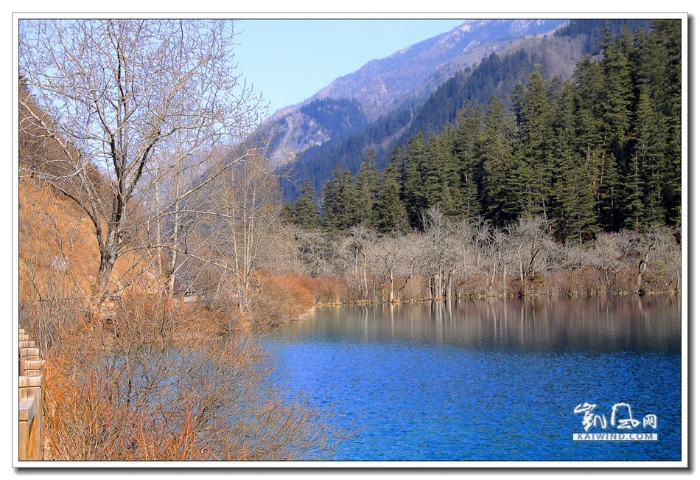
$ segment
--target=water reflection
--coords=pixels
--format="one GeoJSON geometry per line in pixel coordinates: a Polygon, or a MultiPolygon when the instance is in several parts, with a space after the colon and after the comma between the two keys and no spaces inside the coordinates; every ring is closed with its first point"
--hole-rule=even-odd
{"type": "Polygon", "coordinates": [[[337,460],[589,460],[679,460],[681,449],[681,314],[679,297],[572,299],[497,299],[436,303],[319,308],[313,315],[278,331],[279,358],[285,384],[290,386],[292,396],[301,393],[319,407],[332,406],[342,425],[358,433],[338,453],[337,460]],[[606,409],[625,401],[640,413],[653,413],[659,417],[658,442],[574,442],[571,435],[582,430],[581,418],[573,410],[584,401],[606,409]]]}
{"type": "Polygon", "coordinates": [[[348,342],[413,342],[486,348],[541,350],[585,350],[589,352],[630,351],[656,351],[679,352],[681,347],[681,303],[678,296],[649,296],[645,297],[608,297],[600,299],[511,299],[461,300],[453,303],[433,302],[413,304],[329,307],[317,308],[314,314],[285,328],[280,335],[304,335],[309,340],[348,342]]]}

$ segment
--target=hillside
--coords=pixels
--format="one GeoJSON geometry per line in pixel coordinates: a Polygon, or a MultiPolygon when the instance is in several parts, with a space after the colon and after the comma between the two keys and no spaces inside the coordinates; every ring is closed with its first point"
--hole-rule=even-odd
{"type": "MultiPolygon", "coordinates": [[[[536,68],[546,78],[570,79],[577,61],[585,54],[593,51],[602,38],[605,22],[601,20],[577,20],[566,24],[553,35],[530,36],[502,44],[479,62],[463,68],[434,88],[433,93],[426,98],[416,96],[406,98],[390,112],[361,128],[348,132],[343,136],[325,136],[324,141],[310,143],[305,150],[297,154],[295,162],[291,163],[288,172],[291,181],[283,182],[284,196],[290,201],[296,198],[300,184],[308,178],[319,192],[337,165],[357,173],[367,148],[373,148],[378,156],[378,167],[383,168],[392,146],[404,143],[417,132],[438,133],[446,123],[454,121],[459,110],[468,102],[483,110],[492,95],[504,100],[506,108],[510,108],[512,92],[516,85],[523,85],[536,68]]],[[[619,21],[608,22],[609,35],[617,35],[625,25],[630,29],[649,28],[649,20],[619,21]]]]}
{"type": "MultiPolygon", "coordinates": [[[[348,106],[351,101],[357,101],[367,123],[373,122],[408,105],[416,109],[447,79],[493,52],[501,50],[510,42],[526,35],[534,35],[549,32],[563,24],[564,20],[470,20],[451,31],[405,48],[386,58],[371,61],[357,71],[337,79],[305,102],[279,110],[270,118],[270,123],[276,134],[269,156],[271,160],[281,165],[296,161],[300,155],[309,149],[353,132],[351,127],[339,132],[330,126],[311,117],[304,111],[304,107],[313,102],[323,100],[336,100],[348,106]]],[[[338,107],[342,114],[343,108],[339,105],[333,105],[338,107]]]]}
{"type": "Polygon", "coordinates": [[[361,162],[356,173],[339,164],[331,170],[330,179],[319,191],[322,200],[314,218],[306,207],[316,199],[308,181],[303,194],[290,208],[288,219],[302,227],[320,225],[333,234],[358,227],[371,228],[383,233],[427,230],[427,217],[473,222],[485,221],[508,231],[531,218],[541,218],[560,241],[586,243],[602,232],[633,231],[647,233],[661,226],[677,228],[681,220],[681,143],[680,112],[681,98],[680,21],[655,20],[651,31],[625,29],[617,36],[606,33],[599,53],[580,56],[571,79],[548,78],[542,73],[554,70],[547,51],[566,51],[565,46],[582,45],[581,38],[570,44],[567,37],[543,40],[529,49],[522,48],[504,56],[493,54],[468,75],[457,75],[438,90],[421,109],[392,150],[384,168],[370,147],[363,154],[361,141],[345,142],[324,158],[316,154],[314,163],[302,161],[298,165],[316,173],[333,165],[333,158],[361,162]],[[481,94],[491,91],[485,106],[481,94]],[[521,74],[530,72],[521,83],[521,74]]]}
{"type": "Polygon", "coordinates": [[[563,22],[554,20],[470,20],[446,34],[434,37],[399,51],[384,59],[371,61],[355,73],[339,78],[317,93],[314,98],[353,98],[359,101],[370,120],[376,120],[379,116],[387,114],[409,97],[419,98],[431,92],[447,78],[471,65],[491,52],[500,49],[506,43],[521,37],[551,31],[563,22]]]}
{"type": "MultiPolygon", "coordinates": [[[[46,113],[36,105],[27,88],[22,83],[19,93],[20,98],[18,140],[18,164],[19,168],[18,191],[18,280],[20,301],[38,301],[47,307],[59,305],[64,308],[73,302],[77,305],[90,295],[100,261],[100,253],[95,236],[95,227],[86,211],[80,208],[75,200],[81,198],[81,192],[74,182],[75,164],[59,139],[51,138],[38,120],[51,124],[46,113]],[[54,179],[50,183],[46,178],[54,179]]],[[[129,285],[133,291],[151,291],[155,288],[156,277],[142,252],[132,251],[116,260],[110,285],[112,291],[121,291],[129,285]]],[[[109,181],[95,166],[87,165],[88,177],[93,183],[93,191],[108,201],[109,181]]]]}

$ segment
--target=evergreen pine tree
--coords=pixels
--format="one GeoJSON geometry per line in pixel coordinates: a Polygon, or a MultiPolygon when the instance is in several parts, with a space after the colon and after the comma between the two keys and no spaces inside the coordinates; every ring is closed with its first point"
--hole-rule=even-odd
{"type": "Polygon", "coordinates": [[[550,143],[552,137],[551,112],[551,107],[547,93],[546,81],[537,70],[531,74],[522,100],[521,111],[522,120],[518,130],[516,177],[520,189],[518,193],[519,200],[524,214],[533,216],[540,215],[547,217],[553,195],[552,187],[553,177],[552,150],[550,143]]]}
{"type": "Polygon", "coordinates": [[[360,169],[356,177],[356,181],[355,185],[357,193],[357,199],[360,218],[360,223],[370,226],[373,223],[370,214],[374,209],[379,193],[379,174],[376,165],[376,161],[377,157],[373,149],[370,148],[366,154],[364,161],[360,164],[360,169]]]}
{"type": "Polygon", "coordinates": [[[425,156],[425,145],[423,133],[420,132],[409,139],[408,150],[408,157],[406,160],[404,170],[404,180],[402,192],[402,198],[406,207],[410,225],[414,228],[421,228],[421,213],[428,208],[427,198],[425,194],[424,181],[423,177],[425,156]]]}
{"type": "Polygon", "coordinates": [[[627,173],[629,132],[632,114],[632,104],[634,97],[630,60],[633,42],[629,29],[623,29],[623,34],[616,40],[606,28],[603,37],[601,66],[603,71],[604,85],[604,97],[599,109],[601,117],[604,152],[602,171],[601,221],[608,230],[618,230],[624,221],[625,190],[623,179],[627,173]]]}
{"type": "Polygon", "coordinates": [[[515,219],[519,212],[514,197],[514,190],[509,178],[515,163],[511,142],[513,126],[508,124],[506,117],[503,101],[495,96],[490,99],[487,110],[484,135],[481,143],[478,148],[480,155],[480,161],[483,166],[482,188],[481,195],[484,216],[498,225],[502,226],[515,219]]]}
{"type": "Polygon", "coordinates": [[[424,160],[419,166],[421,177],[423,181],[423,191],[426,207],[439,206],[444,215],[455,216],[459,212],[461,199],[459,193],[460,180],[459,167],[456,157],[453,155],[452,146],[453,129],[446,125],[441,136],[430,134],[424,160]]]}
{"type": "Polygon", "coordinates": [[[314,188],[310,180],[306,179],[303,184],[300,191],[300,195],[294,203],[291,209],[291,219],[293,223],[307,229],[312,229],[316,228],[320,225],[319,221],[317,193],[314,188]]]}
{"type": "Polygon", "coordinates": [[[553,146],[554,174],[555,209],[559,234],[566,239],[577,241],[581,243],[592,237],[596,226],[595,201],[594,192],[592,185],[592,172],[588,170],[588,163],[584,154],[580,152],[577,146],[576,97],[572,83],[566,82],[562,85],[553,114],[553,146]]]}
{"type": "Polygon", "coordinates": [[[664,161],[662,168],[664,204],[667,224],[680,224],[681,218],[682,130],[682,42],[681,21],[677,19],[660,19],[654,20],[648,43],[650,52],[643,56],[645,62],[651,57],[656,55],[664,60],[648,74],[650,89],[654,111],[660,113],[665,135],[664,161]]]}
{"type": "Polygon", "coordinates": [[[625,202],[623,206],[624,218],[623,228],[638,231],[644,231],[646,224],[644,216],[643,185],[638,155],[636,151],[631,158],[629,164],[630,166],[625,178],[625,202]]]}
{"type": "Polygon", "coordinates": [[[325,229],[331,232],[343,231],[360,223],[362,219],[362,217],[359,207],[358,195],[356,190],[352,173],[347,169],[342,169],[338,165],[328,183],[324,186],[323,195],[323,205],[324,211],[322,217],[322,224],[325,229]]]}
{"type": "Polygon", "coordinates": [[[398,232],[405,233],[409,231],[410,227],[405,207],[400,197],[401,188],[400,185],[400,173],[395,163],[389,162],[383,171],[382,176],[382,180],[379,191],[379,197],[374,207],[373,215],[374,225],[380,233],[398,232]]]}
{"type": "Polygon", "coordinates": [[[586,54],[577,64],[574,74],[576,97],[576,123],[577,139],[576,143],[579,154],[584,160],[588,176],[595,200],[596,224],[600,225],[600,220],[603,216],[602,207],[605,192],[604,181],[605,183],[604,168],[606,157],[601,110],[601,106],[604,99],[604,79],[603,72],[600,62],[594,60],[586,54]]]}
{"type": "Polygon", "coordinates": [[[479,217],[481,208],[479,201],[479,184],[481,183],[482,171],[478,148],[483,141],[483,126],[480,108],[472,108],[471,103],[467,101],[463,109],[458,112],[457,121],[458,127],[455,133],[453,144],[453,151],[461,172],[461,180],[460,189],[461,197],[460,216],[473,222],[479,217]]]}
{"type": "Polygon", "coordinates": [[[662,192],[663,186],[663,171],[666,164],[664,160],[665,135],[661,113],[653,108],[648,85],[642,85],[634,121],[633,142],[633,158],[635,171],[631,173],[639,179],[638,193],[636,184],[631,184],[628,189],[635,200],[634,205],[628,205],[627,215],[635,217],[633,222],[627,222],[626,226],[635,225],[634,230],[641,230],[646,226],[652,224],[664,225],[665,221],[665,215],[662,192]]]}

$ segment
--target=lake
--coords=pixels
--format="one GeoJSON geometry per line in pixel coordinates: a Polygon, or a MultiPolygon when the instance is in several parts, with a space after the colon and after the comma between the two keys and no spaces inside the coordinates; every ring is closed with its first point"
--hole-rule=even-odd
{"type": "Polygon", "coordinates": [[[682,354],[681,302],[678,296],[649,296],[645,297],[609,297],[601,299],[500,299],[391,305],[318,307],[311,315],[276,331],[267,342],[279,357],[282,378],[294,392],[303,394],[313,405],[330,409],[339,425],[352,431],[352,437],[343,443],[334,461],[681,461],[682,354]]]}

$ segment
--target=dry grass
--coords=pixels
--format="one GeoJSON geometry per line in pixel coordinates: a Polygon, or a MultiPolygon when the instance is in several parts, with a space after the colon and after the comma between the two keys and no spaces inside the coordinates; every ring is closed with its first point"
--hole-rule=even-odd
{"type": "Polygon", "coordinates": [[[337,441],[341,438],[323,413],[285,395],[283,388],[274,381],[275,361],[261,344],[258,336],[243,334],[216,336],[217,322],[200,321],[199,309],[141,297],[127,298],[110,320],[67,328],[46,352],[45,411],[46,460],[99,461],[254,460],[330,459],[337,441]]]}

